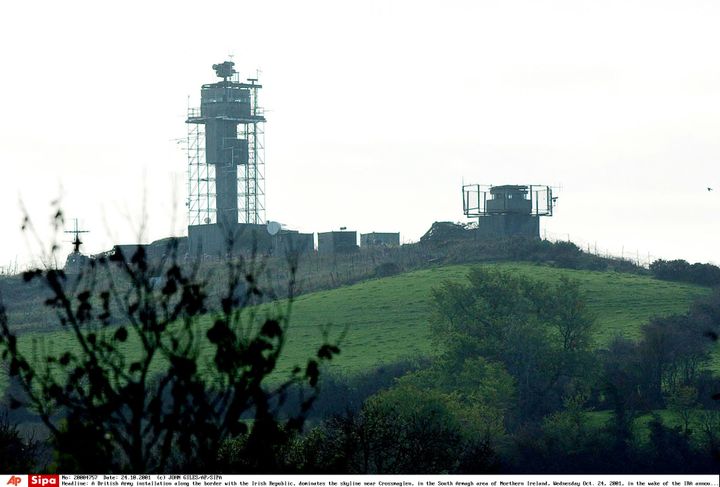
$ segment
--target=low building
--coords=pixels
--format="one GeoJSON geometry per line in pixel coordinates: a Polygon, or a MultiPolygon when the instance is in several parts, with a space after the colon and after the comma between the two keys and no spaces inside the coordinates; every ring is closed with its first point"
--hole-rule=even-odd
{"type": "Polygon", "coordinates": [[[300,254],[314,252],[314,233],[303,233],[293,230],[281,230],[273,238],[273,252],[276,254],[300,254]]]}
{"type": "Polygon", "coordinates": [[[318,233],[318,254],[345,253],[353,252],[358,250],[357,239],[357,232],[353,231],[334,231],[328,232],[318,233]]]}
{"type": "Polygon", "coordinates": [[[266,253],[272,248],[272,237],[268,233],[265,225],[255,224],[238,224],[227,230],[222,225],[214,224],[188,226],[189,253],[190,257],[206,255],[213,256],[224,256],[230,254],[251,252],[266,253]]]}
{"type": "Polygon", "coordinates": [[[373,232],[371,233],[361,234],[360,239],[361,247],[398,247],[400,244],[400,233],[382,232],[373,232]]]}

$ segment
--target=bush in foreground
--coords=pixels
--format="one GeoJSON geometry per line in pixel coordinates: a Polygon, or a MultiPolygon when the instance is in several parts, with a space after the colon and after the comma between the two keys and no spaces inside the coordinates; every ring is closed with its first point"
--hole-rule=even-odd
{"type": "MultiPolygon", "coordinates": [[[[75,281],[58,269],[34,269],[23,274],[26,282],[39,281],[51,292],[46,302],[56,313],[59,328],[71,335],[74,345],[57,353],[29,354],[14,332],[0,304],[0,348],[11,375],[22,387],[26,396],[24,403],[35,409],[49,431],[56,458],[55,468],[64,472],[231,472],[276,472],[282,462],[280,449],[299,431],[318,391],[319,365],[340,351],[336,346],[325,342],[303,367],[295,367],[288,379],[268,385],[268,380],[283,350],[293,295],[294,279],[290,279],[287,308],[261,317],[246,308],[264,295],[255,278],[253,262],[241,259],[227,262],[229,278],[217,311],[210,313],[204,283],[191,271],[178,266],[172,242],[164,261],[151,265],[141,247],[129,258],[119,252],[92,262],[75,281]],[[304,395],[295,414],[277,415],[291,386],[301,384],[304,395]],[[212,325],[203,330],[200,318],[212,314],[212,325]],[[161,289],[156,289],[154,276],[163,275],[161,289]]],[[[295,263],[289,263],[294,277],[295,263]]]]}

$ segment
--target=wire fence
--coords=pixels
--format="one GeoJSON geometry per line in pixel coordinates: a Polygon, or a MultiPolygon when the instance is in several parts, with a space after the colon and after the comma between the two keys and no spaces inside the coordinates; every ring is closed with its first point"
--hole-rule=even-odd
{"type": "Polygon", "coordinates": [[[20,271],[20,267],[18,263],[17,259],[13,262],[11,262],[7,265],[0,265],[0,276],[10,276],[18,274],[20,271]]]}
{"type": "Polygon", "coordinates": [[[575,237],[573,237],[568,233],[558,233],[543,231],[543,239],[553,242],[562,242],[560,241],[572,242],[582,250],[590,254],[609,259],[629,261],[636,265],[646,268],[653,262],[661,257],[652,254],[643,250],[624,246],[612,248],[603,246],[596,241],[590,241],[575,237]]]}

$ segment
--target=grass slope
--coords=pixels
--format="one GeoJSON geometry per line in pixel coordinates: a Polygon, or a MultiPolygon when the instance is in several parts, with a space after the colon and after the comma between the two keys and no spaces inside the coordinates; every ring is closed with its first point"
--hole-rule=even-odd
{"type": "MultiPolygon", "coordinates": [[[[401,359],[430,355],[433,350],[429,327],[431,308],[431,290],[446,281],[464,282],[471,265],[457,265],[421,270],[386,278],[371,280],[350,286],[300,296],[294,303],[286,349],[279,368],[281,375],[296,364],[304,364],[322,341],[321,325],[331,324],[331,340],[347,328],[347,333],[341,344],[342,353],[333,363],[333,369],[350,374],[372,367],[401,359]]],[[[658,280],[632,274],[608,272],[578,271],[523,263],[493,263],[485,266],[522,274],[538,280],[558,280],[562,275],[577,280],[586,295],[590,307],[597,317],[596,344],[601,346],[617,335],[635,338],[641,325],[653,316],[685,312],[692,300],[710,292],[707,288],[686,284],[658,280]]],[[[24,335],[21,340],[28,347],[33,339],[40,343],[40,349],[47,347],[56,350],[65,350],[74,343],[71,338],[60,333],[41,333],[24,335]]],[[[134,349],[132,343],[128,341],[128,350],[134,349]]]]}
{"type": "MultiPolygon", "coordinates": [[[[299,297],[294,305],[286,357],[286,362],[301,363],[303,358],[320,339],[318,325],[332,323],[336,332],[346,325],[349,331],[341,346],[342,352],[336,363],[337,367],[349,373],[404,358],[430,354],[432,350],[432,342],[428,325],[431,312],[431,290],[446,281],[464,282],[471,265],[458,265],[422,270],[382,279],[372,280],[346,287],[299,297]]],[[[531,264],[509,263],[497,263],[484,266],[526,275],[534,279],[555,281],[563,275],[578,281],[587,298],[589,307],[597,317],[596,344],[600,347],[617,335],[638,338],[640,326],[653,316],[685,312],[693,299],[707,294],[709,289],[698,286],[658,280],[632,274],[608,272],[578,271],[531,264]]]]}

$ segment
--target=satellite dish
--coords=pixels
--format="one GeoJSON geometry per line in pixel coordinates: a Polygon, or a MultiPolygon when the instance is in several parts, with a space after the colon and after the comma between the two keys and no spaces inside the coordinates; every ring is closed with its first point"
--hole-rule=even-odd
{"type": "Polygon", "coordinates": [[[281,224],[275,221],[268,221],[267,224],[267,232],[271,235],[276,235],[281,229],[281,224]]]}

